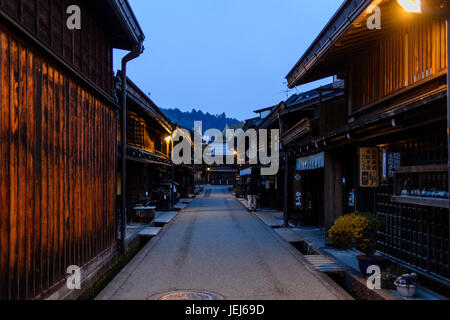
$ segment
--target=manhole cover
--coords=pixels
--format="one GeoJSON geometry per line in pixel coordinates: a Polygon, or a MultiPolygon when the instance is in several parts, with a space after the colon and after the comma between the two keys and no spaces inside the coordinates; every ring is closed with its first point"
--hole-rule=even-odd
{"type": "Polygon", "coordinates": [[[189,301],[203,301],[222,300],[223,298],[217,294],[203,291],[180,290],[181,291],[174,291],[158,295],[150,298],[150,300],[168,300],[189,301]]]}

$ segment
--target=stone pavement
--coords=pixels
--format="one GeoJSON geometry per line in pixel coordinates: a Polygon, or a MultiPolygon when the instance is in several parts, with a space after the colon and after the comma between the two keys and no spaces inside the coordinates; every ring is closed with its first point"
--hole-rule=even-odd
{"type": "Polygon", "coordinates": [[[152,299],[170,291],[189,290],[214,293],[224,299],[241,300],[273,300],[277,299],[296,300],[333,300],[350,298],[344,291],[322,274],[308,268],[302,255],[296,250],[285,242],[273,231],[252,214],[248,213],[226,188],[208,187],[209,191],[198,197],[170,223],[164,229],[159,235],[151,240],[144,248],[112,281],[98,296],[97,299],[142,300],[152,299]]]}

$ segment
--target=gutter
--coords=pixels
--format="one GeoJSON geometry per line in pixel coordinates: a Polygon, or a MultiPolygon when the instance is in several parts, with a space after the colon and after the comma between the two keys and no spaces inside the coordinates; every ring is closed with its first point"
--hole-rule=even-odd
{"type": "Polygon", "coordinates": [[[127,145],[127,63],[135,59],[141,55],[144,50],[143,43],[141,40],[133,49],[132,51],[125,56],[122,60],[122,124],[121,137],[122,155],[121,159],[122,167],[121,187],[122,191],[121,204],[121,225],[120,252],[123,256],[126,252],[126,230],[127,210],[126,205],[127,201],[126,192],[127,183],[126,166],[127,159],[126,155],[127,145]]]}

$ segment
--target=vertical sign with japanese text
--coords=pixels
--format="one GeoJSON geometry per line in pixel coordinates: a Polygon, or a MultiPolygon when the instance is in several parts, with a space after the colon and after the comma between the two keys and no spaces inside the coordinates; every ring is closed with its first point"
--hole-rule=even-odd
{"type": "Polygon", "coordinates": [[[378,148],[374,147],[375,148],[360,148],[360,186],[364,188],[375,188],[379,186],[380,173],[379,152],[378,148]]]}

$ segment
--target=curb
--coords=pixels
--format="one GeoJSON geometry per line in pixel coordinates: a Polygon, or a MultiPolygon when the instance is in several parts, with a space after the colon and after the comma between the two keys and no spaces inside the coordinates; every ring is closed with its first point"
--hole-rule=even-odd
{"type": "MultiPolygon", "coordinates": [[[[328,289],[336,296],[337,300],[355,300],[354,298],[335,282],[324,273],[319,272],[315,270],[312,264],[304,258],[304,256],[288,242],[279,235],[271,228],[264,223],[255,213],[249,212],[253,218],[261,224],[265,230],[266,230],[295,257],[298,261],[304,265],[306,269],[328,289]]],[[[236,199],[246,210],[248,210],[243,203],[236,199]]]]}
{"type": "Polygon", "coordinates": [[[114,295],[120,290],[122,286],[127,280],[130,276],[140,264],[149,254],[154,247],[160,240],[163,237],[167,230],[169,230],[184,211],[188,209],[203,193],[203,191],[193,200],[191,204],[187,205],[184,209],[179,210],[179,213],[168,223],[163,227],[160,233],[156,236],[150,239],[134,257],[104,288],[93,300],[111,300],[114,295]],[[114,281],[117,283],[106,292],[102,294],[114,281]]]}

